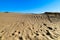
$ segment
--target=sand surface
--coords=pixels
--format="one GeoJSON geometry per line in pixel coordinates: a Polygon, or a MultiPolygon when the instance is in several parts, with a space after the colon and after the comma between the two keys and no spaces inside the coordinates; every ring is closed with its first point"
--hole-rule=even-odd
{"type": "Polygon", "coordinates": [[[0,13],[0,40],[60,40],[60,14],[59,13],[57,14],[51,13],[53,14],[23,14],[9,13],[0,13]]]}

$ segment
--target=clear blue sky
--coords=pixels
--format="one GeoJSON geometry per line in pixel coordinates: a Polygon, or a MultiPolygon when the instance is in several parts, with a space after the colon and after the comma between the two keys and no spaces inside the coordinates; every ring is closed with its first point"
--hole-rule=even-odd
{"type": "Polygon", "coordinates": [[[4,11],[13,12],[18,12],[31,13],[36,13],[47,12],[45,11],[50,12],[60,12],[60,0],[0,0],[0,12],[6,12],[4,11]]]}

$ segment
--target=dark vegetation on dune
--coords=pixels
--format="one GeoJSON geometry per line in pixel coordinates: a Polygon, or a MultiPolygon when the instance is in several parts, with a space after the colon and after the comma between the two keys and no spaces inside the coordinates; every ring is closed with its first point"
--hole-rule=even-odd
{"type": "Polygon", "coordinates": [[[60,14],[59,12],[45,12],[45,14],[60,14]]]}
{"type": "Polygon", "coordinates": [[[3,12],[6,13],[10,13],[8,12],[3,12]]]}

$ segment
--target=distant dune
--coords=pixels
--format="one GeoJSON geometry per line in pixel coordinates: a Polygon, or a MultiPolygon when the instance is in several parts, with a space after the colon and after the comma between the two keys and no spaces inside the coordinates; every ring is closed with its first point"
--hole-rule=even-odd
{"type": "Polygon", "coordinates": [[[53,12],[46,12],[42,14],[18,14],[20,13],[16,14],[18,13],[12,13],[6,12],[4,13],[0,13],[0,40],[60,40],[60,13],[56,12],[55,13],[53,12]]]}

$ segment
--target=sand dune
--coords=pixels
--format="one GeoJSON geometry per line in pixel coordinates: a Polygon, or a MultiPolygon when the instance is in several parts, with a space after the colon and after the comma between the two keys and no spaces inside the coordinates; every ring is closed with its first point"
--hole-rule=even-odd
{"type": "Polygon", "coordinates": [[[60,14],[58,13],[52,13],[48,12],[50,13],[46,12],[42,14],[24,14],[10,13],[0,13],[0,40],[60,40],[60,14]]]}

